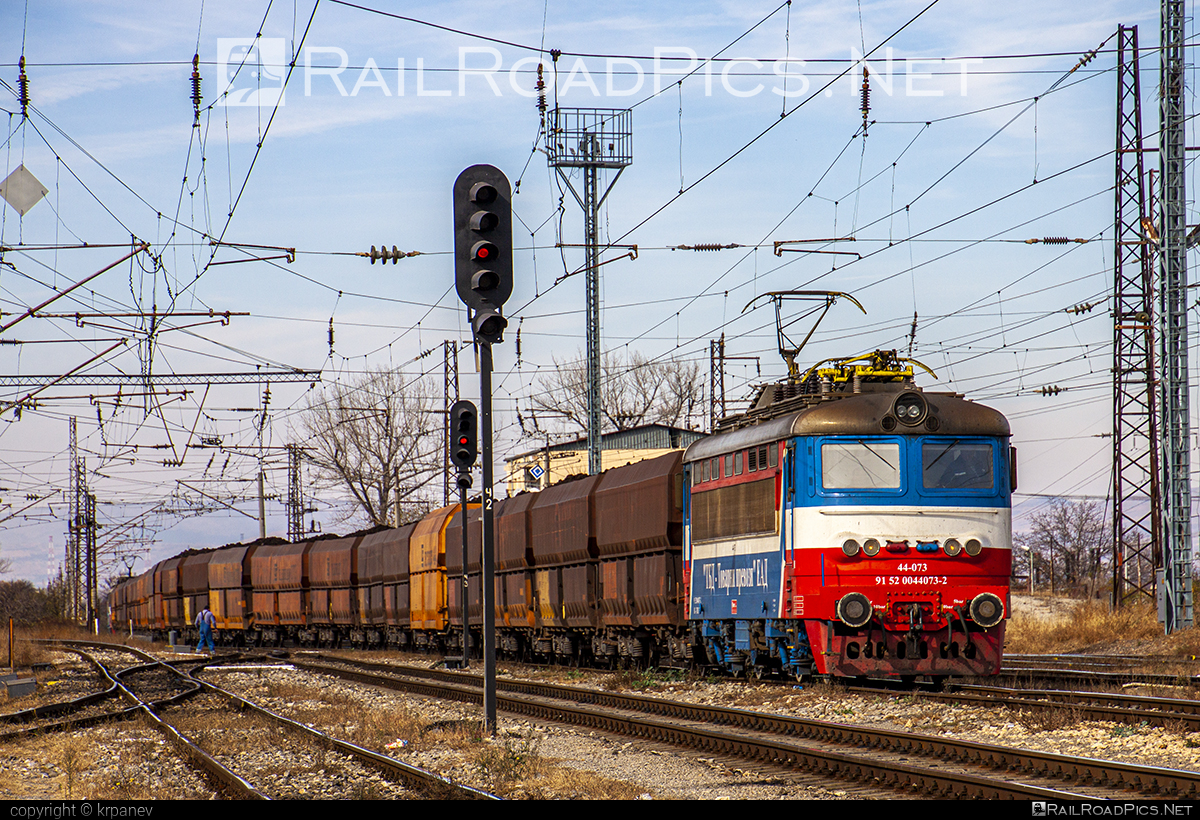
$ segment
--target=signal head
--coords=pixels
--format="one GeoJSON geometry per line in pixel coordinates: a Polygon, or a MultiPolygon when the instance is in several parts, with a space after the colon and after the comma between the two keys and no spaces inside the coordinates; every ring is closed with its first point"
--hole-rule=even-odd
{"type": "Polygon", "coordinates": [[[476,461],[478,449],[477,442],[477,427],[478,411],[472,402],[464,400],[455,403],[450,409],[449,421],[451,433],[450,460],[463,473],[468,473],[476,461]]]}
{"type": "Polygon", "coordinates": [[[476,165],[464,170],[454,184],[453,193],[455,240],[455,266],[456,288],[461,299],[475,314],[476,340],[491,343],[499,341],[501,332],[506,324],[500,312],[505,301],[511,296],[513,285],[511,189],[507,179],[499,169],[488,165],[476,165]],[[485,328],[485,335],[481,335],[480,328],[485,328]]]}

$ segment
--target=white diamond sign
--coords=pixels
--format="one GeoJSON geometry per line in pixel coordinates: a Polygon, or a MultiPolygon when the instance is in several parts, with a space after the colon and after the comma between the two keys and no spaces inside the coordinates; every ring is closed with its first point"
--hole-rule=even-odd
{"type": "Polygon", "coordinates": [[[21,165],[0,183],[0,196],[23,216],[49,192],[32,173],[26,169],[24,165],[21,165]]]}
{"type": "Polygon", "coordinates": [[[530,475],[536,480],[540,480],[545,473],[545,470],[541,466],[534,464],[529,470],[530,475]]]}

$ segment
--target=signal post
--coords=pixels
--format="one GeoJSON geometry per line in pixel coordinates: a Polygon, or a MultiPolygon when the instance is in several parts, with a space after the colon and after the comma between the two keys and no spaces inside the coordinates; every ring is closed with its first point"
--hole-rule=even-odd
{"type": "MultiPolygon", "coordinates": [[[[463,170],[453,185],[455,283],[458,296],[467,307],[475,341],[479,348],[481,384],[478,437],[482,459],[482,583],[485,730],[491,733],[496,731],[496,668],[493,489],[493,473],[491,403],[493,360],[491,346],[501,342],[507,323],[500,310],[513,289],[511,186],[504,173],[491,165],[475,165],[463,170]]],[[[462,486],[464,467],[455,460],[460,472],[459,485],[465,500],[466,488],[462,486]]],[[[462,514],[465,535],[467,517],[464,503],[462,514]]],[[[469,639],[464,616],[464,647],[469,639]]],[[[461,440],[463,431],[455,429],[456,441],[461,440]]],[[[467,464],[466,479],[469,488],[469,468],[467,464]]],[[[464,615],[467,600],[464,589],[464,615]]]]}
{"type": "Polygon", "coordinates": [[[462,560],[461,599],[463,626],[463,650],[462,667],[466,669],[469,665],[470,646],[469,635],[469,619],[468,546],[469,542],[467,525],[468,505],[468,491],[472,484],[471,470],[477,457],[477,428],[478,410],[471,401],[461,400],[450,407],[449,414],[449,426],[452,436],[450,458],[458,472],[456,484],[460,492],[460,507],[462,519],[462,560]]]}

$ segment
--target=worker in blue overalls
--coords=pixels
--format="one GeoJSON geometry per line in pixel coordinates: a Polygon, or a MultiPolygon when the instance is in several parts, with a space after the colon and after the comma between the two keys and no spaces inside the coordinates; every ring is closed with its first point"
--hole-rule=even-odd
{"type": "Polygon", "coordinates": [[[199,630],[199,642],[197,648],[197,653],[202,653],[204,645],[207,645],[207,652],[211,655],[214,649],[213,631],[215,627],[215,617],[209,608],[205,607],[197,616],[196,621],[196,625],[199,630]]]}

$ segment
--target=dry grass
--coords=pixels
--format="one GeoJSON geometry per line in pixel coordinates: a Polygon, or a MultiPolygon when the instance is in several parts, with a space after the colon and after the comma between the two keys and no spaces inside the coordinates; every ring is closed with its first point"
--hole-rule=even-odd
{"type": "Polygon", "coordinates": [[[66,799],[75,799],[78,795],[78,785],[83,774],[92,764],[90,744],[72,735],[58,736],[55,752],[62,773],[61,786],[66,799]]]}
{"type": "MultiPolygon", "coordinates": [[[[424,767],[445,770],[457,781],[464,770],[469,773],[466,782],[505,797],[524,799],[637,799],[648,789],[572,768],[542,755],[537,735],[508,732],[497,738],[485,738],[480,721],[473,719],[436,720],[422,714],[420,705],[369,709],[356,696],[316,690],[307,685],[263,679],[261,704],[356,744],[424,767]]],[[[657,688],[681,679],[678,673],[630,672],[612,676],[635,688],[657,688]]],[[[377,797],[367,785],[362,793],[354,796],[372,800],[377,797]]],[[[320,767],[321,752],[316,752],[313,762],[320,767]]],[[[213,730],[223,727],[211,725],[197,728],[213,730]]]]}
{"type": "MultiPolygon", "coordinates": [[[[129,643],[120,635],[115,636],[103,631],[98,637],[80,626],[58,622],[44,622],[31,626],[15,626],[14,631],[14,642],[13,655],[17,669],[27,668],[33,663],[46,662],[52,660],[47,649],[31,642],[35,639],[46,640],[82,640],[97,639],[110,642],[129,643]]],[[[6,618],[0,628],[0,667],[10,667],[8,626],[6,618]]]]}
{"type": "Polygon", "coordinates": [[[537,737],[512,734],[493,739],[483,737],[481,724],[474,720],[430,721],[408,708],[368,710],[348,699],[346,703],[327,703],[313,710],[330,721],[316,725],[339,727],[334,733],[359,745],[403,757],[424,752],[456,753],[478,777],[482,787],[502,797],[529,799],[634,799],[644,792],[642,788],[563,766],[542,756],[537,737]],[[400,741],[402,748],[390,750],[385,747],[400,741]]]}
{"type": "Polygon", "coordinates": [[[1017,612],[1008,624],[1005,639],[1005,653],[1039,653],[1074,652],[1101,645],[1125,643],[1131,641],[1151,641],[1162,637],[1162,627],[1158,624],[1154,608],[1149,603],[1134,603],[1113,611],[1104,603],[1089,600],[1082,602],[1072,610],[1055,619],[1040,619],[1017,612]]]}
{"type": "Polygon", "coordinates": [[[593,773],[553,765],[553,761],[544,761],[533,777],[520,785],[520,796],[529,799],[629,800],[636,799],[647,791],[643,788],[623,781],[610,779],[593,773]]]}
{"type": "Polygon", "coordinates": [[[86,778],[86,791],[89,799],[106,800],[141,800],[158,799],[163,796],[161,788],[156,787],[152,779],[143,769],[153,750],[152,743],[140,741],[121,750],[115,759],[108,760],[103,770],[92,773],[86,778]]]}
{"type": "Polygon", "coordinates": [[[408,752],[422,751],[438,746],[464,747],[479,741],[480,731],[478,724],[455,724],[432,723],[408,708],[369,709],[353,695],[333,692],[315,693],[309,686],[288,682],[267,681],[264,686],[267,697],[264,705],[301,722],[363,747],[383,752],[389,751],[386,746],[398,743],[408,752]],[[285,702],[281,707],[276,700],[285,702]]]}
{"type": "Polygon", "coordinates": [[[513,799],[586,799],[633,800],[647,791],[636,785],[560,765],[556,761],[542,757],[537,738],[510,735],[477,743],[472,760],[475,768],[488,789],[497,796],[513,799]]]}
{"type": "Polygon", "coordinates": [[[464,748],[478,742],[481,728],[477,722],[457,722],[446,724],[434,724],[407,708],[372,711],[364,715],[347,739],[356,744],[382,751],[389,744],[399,741],[403,743],[403,748],[411,752],[418,752],[438,747],[464,748]]]}
{"type": "Polygon", "coordinates": [[[543,764],[536,739],[507,737],[502,739],[481,743],[474,756],[474,765],[485,782],[489,784],[492,791],[502,797],[511,797],[515,788],[530,781],[543,764]]]}
{"type": "Polygon", "coordinates": [[[1066,705],[1059,707],[1043,709],[1019,710],[1013,716],[1016,722],[1033,733],[1054,731],[1073,727],[1082,723],[1084,719],[1077,708],[1066,705]]]}
{"type": "MultiPolygon", "coordinates": [[[[314,691],[311,685],[298,684],[290,681],[275,681],[267,680],[264,685],[267,696],[275,698],[280,698],[290,703],[308,701],[313,699],[314,691]]],[[[325,702],[336,705],[358,705],[358,701],[346,694],[326,693],[321,695],[325,702]]]]}
{"type": "Polygon", "coordinates": [[[689,675],[687,671],[676,669],[627,669],[606,676],[601,682],[601,686],[608,691],[623,691],[631,689],[636,691],[645,692],[662,690],[670,685],[680,683],[688,680],[689,675]]]}
{"type": "MultiPolygon", "coordinates": [[[[233,749],[244,752],[252,752],[273,746],[274,735],[283,733],[283,729],[269,719],[250,712],[237,712],[231,709],[193,709],[191,705],[201,703],[206,696],[202,695],[190,702],[188,706],[166,712],[163,717],[210,755],[224,754],[233,749]]],[[[217,702],[216,696],[211,696],[213,704],[217,702]]]]}
{"type": "Polygon", "coordinates": [[[802,689],[793,689],[788,695],[792,697],[798,697],[804,700],[811,700],[820,702],[837,701],[859,697],[847,691],[847,685],[843,679],[831,678],[812,679],[804,684],[802,689]]]}
{"type": "Polygon", "coordinates": [[[6,622],[0,630],[0,667],[7,668],[14,665],[19,670],[23,668],[28,669],[32,663],[44,662],[50,659],[45,649],[30,642],[30,637],[43,637],[39,634],[35,634],[35,629],[19,626],[14,628],[14,643],[10,660],[8,626],[6,622]]]}

